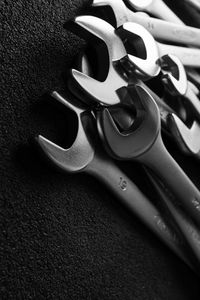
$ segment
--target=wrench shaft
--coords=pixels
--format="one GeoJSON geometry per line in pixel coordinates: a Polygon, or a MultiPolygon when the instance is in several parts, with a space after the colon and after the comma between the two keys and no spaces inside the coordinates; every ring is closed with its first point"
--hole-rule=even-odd
{"type": "Polygon", "coordinates": [[[154,18],[148,18],[132,13],[131,12],[129,20],[133,22],[135,22],[145,27],[154,37],[154,38],[164,40],[166,41],[178,43],[200,47],[200,30],[196,28],[172,23],[154,18]]]}
{"type": "Polygon", "coordinates": [[[169,197],[169,192],[164,189],[163,190],[162,183],[159,183],[159,180],[155,178],[154,174],[145,168],[147,174],[150,179],[151,182],[155,188],[161,199],[162,197],[162,202],[169,212],[171,216],[172,220],[172,222],[175,224],[172,226],[176,226],[178,228],[179,232],[186,243],[187,247],[194,262],[199,266],[200,258],[200,234],[199,230],[186,215],[182,213],[182,212],[177,206],[173,205],[172,201],[169,201],[169,198],[176,200],[171,193],[169,197]]]}
{"type": "Polygon", "coordinates": [[[200,225],[200,192],[183,171],[180,167],[171,156],[166,149],[161,139],[161,135],[159,134],[155,142],[149,151],[146,152],[138,159],[143,163],[151,169],[160,178],[163,183],[172,193],[176,198],[179,203],[188,215],[193,219],[196,224],[200,225]]]}
{"type": "Polygon", "coordinates": [[[159,212],[154,205],[150,203],[146,197],[128,177],[110,160],[103,158],[95,156],[92,162],[87,167],[85,171],[94,176],[104,183],[121,201],[124,204],[139,218],[140,218],[145,225],[152,231],[171,249],[184,261],[191,267],[191,265],[188,259],[183,250],[181,242],[179,238],[164,221],[159,212]]]}
{"type": "Polygon", "coordinates": [[[168,45],[160,43],[157,43],[158,47],[159,47],[160,57],[166,55],[171,54],[177,56],[180,60],[184,66],[186,66],[198,68],[200,67],[200,51],[199,49],[195,49],[183,47],[176,46],[172,45],[168,45]]]}
{"type": "Polygon", "coordinates": [[[146,11],[155,16],[161,19],[174,23],[182,25],[184,25],[184,24],[181,20],[162,0],[153,0],[150,5],[146,8],[146,11]]]}

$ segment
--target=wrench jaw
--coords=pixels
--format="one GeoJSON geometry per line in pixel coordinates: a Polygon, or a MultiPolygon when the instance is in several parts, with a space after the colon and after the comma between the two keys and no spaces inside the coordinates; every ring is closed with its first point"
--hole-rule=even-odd
{"type": "Polygon", "coordinates": [[[107,49],[109,66],[107,76],[104,81],[99,81],[77,70],[73,69],[71,71],[71,76],[74,81],[90,98],[99,103],[99,102],[105,105],[112,105],[120,103],[120,99],[115,91],[120,88],[128,85],[127,81],[119,74],[116,72],[115,67],[121,59],[127,56],[126,50],[120,38],[116,35],[115,30],[110,24],[103,20],[96,17],[90,16],[80,16],[75,19],[75,23],[85,30],[105,43],[107,49]]]}
{"type": "Polygon", "coordinates": [[[148,79],[154,77],[158,75],[160,71],[160,66],[156,63],[159,59],[160,55],[159,54],[159,50],[155,41],[152,35],[142,26],[136,23],[128,22],[123,24],[123,25],[116,29],[116,32],[121,39],[124,43],[126,50],[128,54],[127,56],[129,61],[142,75],[143,79],[148,79]],[[143,59],[131,53],[135,47],[136,51],[143,54],[143,59]]]}
{"type": "Polygon", "coordinates": [[[115,17],[116,27],[118,27],[122,25],[124,23],[129,21],[130,19],[130,14],[134,13],[128,9],[122,0],[93,0],[92,6],[95,7],[102,7],[107,6],[111,7],[112,10],[115,17]]]}
{"type": "Polygon", "coordinates": [[[135,121],[133,125],[129,130],[124,132],[120,132],[113,120],[111,115],[108,109],[104,109],[97,114],[97,120],[99,133],[105,144],[106,150],[115,158],[119,160],[131,160],[135,158],[139,157],[147,151],[154,143],[158,136],[160,132],[160,119],[159,110],[156,104],[153,99],[150,95],[143,87],[137,85],[134,87],[128,87],[132,97],[135,93],[134,102],[136,107],[137,113],[135,121]]]}
{"type": "Polygon", "coordinates": [[[152,4],[153,0],[127,0],[130,6],[134,9],[138,11],[142,11],[148,9],[148,7],[152,4]]]}
{"type": "Polygon", "coordinates": [[[184,96],[186,93],[188,86],[187,76],[183,65],[179,59],[176,56],[172,55],[163,55],[158,61],[159,64],[161,68],[162,79],[164,83],[170,94],[174,95],[175,96],[184,96]]]}
{"type": "Polygon", "coordinates": [[[200,130],[200,126],[198,122],[194,121],[191,127],[192,128],[188,128],[175,114],[169,114],[168,116],[168,120],[167,120],[169,127],[175,138],[181,148],[186,154],[193,155],[196,157],[200,157],[200,141],[199,136],[200,130]]]}
{"type": "Polygon", "coordinates": [[[85,128],[90,123],[89,118],[84,118],[84,110],[78,108],[71,104],[65,99],[58,94],[57,92],[53,92],[52,95],[56,100],[62,103],[70,109],[76,113],[78,121],[78,130],[76,138],[73,144],[69,149],[65,149],[52,142],[44,137],[40,135],[36,138],[37,143],[46,156],[57,166],[65,171],[70,172],[79,172],[86,168],[89,163],[94,159],[95,150],[92,145],[89,137],[86,133],[85,128]]]}

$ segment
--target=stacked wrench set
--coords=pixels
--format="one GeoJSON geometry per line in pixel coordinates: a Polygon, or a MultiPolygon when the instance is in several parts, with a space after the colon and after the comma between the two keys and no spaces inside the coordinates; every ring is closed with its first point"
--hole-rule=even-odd
{"type": "Polygon", "coordinates": [[[71,69],[68,84],[68,88],[80,105],[76,105],[55,91],[50,95],[56,100],[76,113],[78,122],[77,136],[72,146],[68,149],[64,149],[42,136],[37,137],[37,141],[44,152],[57,166],[68,172],[87,172],[95,176],[107,185],[118,198],[125,204],[167,245],[188,265],[199,274],[200,267],[200,192],[172,157],[164,145],[161,134],[165,136],[186,155],[192,156],[198,161],[200,157],[200,106],[199,97],[200,76],[194,68],[200,68],[200,29],[186,26],[166,5],[162,0],[128,0],[124,2],[120,0],[93,0],[91,14],[76,17],[74,21],[66,24],[65,27],[86,40],[88,48],[77,59],[75,68],[71,69]],[[160,198],[160,205],[156,205],[150,201],[116,164],[114,160],[139,162],[143,167],[147,176],[160,198]],[[92,58],[88,54],[91,48],[95,54],[92,58]],[[161,97],[159,89],[163,91],[161,97]]]}

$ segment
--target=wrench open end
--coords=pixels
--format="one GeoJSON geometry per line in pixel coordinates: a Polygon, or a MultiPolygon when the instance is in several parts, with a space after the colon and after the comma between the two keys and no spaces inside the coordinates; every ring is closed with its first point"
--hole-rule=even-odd
{"type": "Polygon", "coordinates": [[[102,7],[107,6],[111,7],[114,14],[115,19],[117,28],[118,27],[121,26],[123,23],[129,21],[129,17],[130,13],[132,13],[126,6],[124,2],[121,0],[93,0],[92,6],[97,7],[102,7]]]}
{"type": "Polygon", "coordinates": [[[160,56],[158,47],[153,37],[144,27],[139,24],[131,22],[127,22],[117,29],[116,32],[119,36],[124,42],[126,50],[128,54],[128,59],[145,77],[149,78],[154,77],[158,75],[160,71],[160,67],[157,63],[160,56]],[[133,53],[133,49],[137,49],[136,54],[144,53],[144,57],[140,58],[133,53]]]}
{"type": "Polygon", "coordinates": [[[141,11],[145,10],[152,4],[153,0],[128,0],[128,3],[135,9],[139,11],[141,11]]]}
{"type": "Polygon", "coordinates": [[[162,76],[162,79],[166,85],[166,86],[170,93],[177,96],[181,95],[185,95],[188,87],[188,84],[186,72],[184,67],[180,60],[176,56],[172,55],[168,54],[170,55],[165,55],[161,57],[158,61],[159,65],[160,64],[162,76]]]}
{"type": "Polygon", "coordinates": [[[93,148],[85,131],[83,121],[83,116],[84,110],[78,108],[71,104],[65,99],[56,92],[53,92],[52,95],[54,98],[65,105],[76,113],[78,120],[78,130],[75,141],[69,149],[65,149],[52,142],[44,137],[40,135],[36,138],[37,143],[49,159],[56,165],[60,168],[66,171],[71,172],[78,172],[84,169],[93,159],[95,150],[93,148]]]}
{"type": "Polygon", "coordinates": [[[80,87],[93,99],[105,105],[112,105],[120,103],[120,99],[116,91],[120,88],[128,84],[122,77],[115,69],[116,63],[126,57],[127,53],[122,41],[115,32],[115,28],[105,21],[96,17],[90,16],[80,16],[75,19],[75,22],[87,31],[87,30],[95,36],[105,43],[107,51],[108,59],[108,71],[106,79],[102,82],[94,79],[85,74],[73,69],[71,72],[71,76],[80,87]]]}
{"type": "Polygon", "coordinates": [[[97,117],[98,126],[100,134],[104,141],[107,149],[112,156],[118,159],[131,159],[139,156],[148,150],[154,142],[158,135],[160,130],[160,119],[159,110],[156,104],[153,99],[147,91],[143,87],[135,85],[137,86],[129,88],[131,90],[133,101],[137,111],[135,121],[129,130],[124,132],[120,132],[114,122],[111,115],[107,109],[105,109],[98,114],[97,117]],[[133,93],[136,95],[133,98],[133,93]],[[136,92],[134,93],[133,88],[136,92]]]}
{"type": "Polygon", "coordinates": [[[170,131],[174,133],[176,139],[179,141],[179,145],[182,146],[187,149],[187,153],[197,156],[198,155],[200,155],[200,141],[199,137],[200,133],[200,126],[198,122],[194,121],[191,127],[192,128],[188,128],[175,114],[169,114],[168,118],[169,126],[170,126],[172,130],[170,131]]]}

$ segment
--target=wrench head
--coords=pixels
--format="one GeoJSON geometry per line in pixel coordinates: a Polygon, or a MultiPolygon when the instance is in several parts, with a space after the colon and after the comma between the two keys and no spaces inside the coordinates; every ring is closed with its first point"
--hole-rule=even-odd
{"type": "Polygon", "coordinates": [[[198,156],[196,155],[200,155],[200,138],[199,140],[200,132],[200,126],[198,122],[194,121],[191,127],[192,128],[189,128],[184,124],[180,118],[179,118],[174,114],[169,114],[168,119],[168,123],[174,136],[182,150],[183,150],[188,154],[198,156]]]}
{"type": "Polygon", "coordinates": [[[142,11],[144,10],[152,4],[153,0],[127,0],[130,6],[136,10],[138,11],[142,11]]]}
{"type": "Polygon", "coordinates": [[[111,7],[112,10],[115,17],[116,25],[116,27],[118,27],[122,25],[124,23],[129,21],[129,15],[134,13],[128,9],[125,4],[122,0],[93,0],[92,5],[94,7],[102,7],[107,6],[111,7]]]}
{"type": "Polygon", "coordinates": [[[153,37],[144,27],[139,24],[131,22],[128,22],[123,24],[123,25],[116,29],[116,33],[117,33],[124,43],[126,50],[128,54],[128,60],[146,79],[154,77],[158,75],[160,71],[160,67],[157,63],[159,57],[159,50],[156,42],[153,37]],[[132,52],[136,52],[136,54],[142,54],[143,57],[141,58],[137,56],[132,52]]]}
{"type": "Polygon", "coordinates": [[[105,43],[107,49],[109,65],[108,68],[108,73],[106,79],[102,81],[97,80],[75,69],[71,69],[71,74],[72,78],[85,93],[92,99],[105,105],[112,105],[117,104],[121,101],[116,91],[117,90],[124,86],[127,86],[127,81],[117,72],[115,68],[115,64],[122,59],[127,55],[124,45],[120,38],[116,35],[115,30],[110,24],[103,20],[99,18],[92,16],[80,16],[76,18],[74,22],[78,25],[83,29],[91,34],[105,43]]]}
{"type": "Polygon", "coordinates": [[[159,64],[161,68],[162,79],[166,87],[171,94],[177,96],[181,96],[185,95],[188,87],[188,84],[186,72],[184,67],[178,57],[168,54],[170,55],[165,55],[161,57],[158,61],[159,64]]]}
{"type": "Polygon", "coordinates": [[[85,111],[73,105],[57,93],[57,92],[53,92],[52,97],[63,104],[68,108],[75,112],[77,116],[78,122],[78,129],[75,141],[69,149],[65,149],[52,142],[44,137],[40,135],[35,138],[40,147],[48,158],[57,166],[65,171],[70,172],[79,172],[83,170],[92,160],[94,156],[95,150],[91,142],[88,132],[89,129],[87,127],[91,126],[90,122],[91,120],[88,115],[85,115],[85,111]]]}
{"type": "Polygon", "coordinates": [[[156,139],[160,131],[160,117],[159,110],[154,100],[144,87],[138,85],[129,87],[127,89],[133,99],[134,104],[137,112],[134,124],[129,130],[124,132],[120,132],[115,123],[108,109],[104,108],[103,110],[98,113],[97,117],[98,129],[101,137],[105,143],[105,146],[108,152],[115,158],[119,160],[131,160],[136,158],[140,156],[146,152],[152,146],[156,139]]]}

